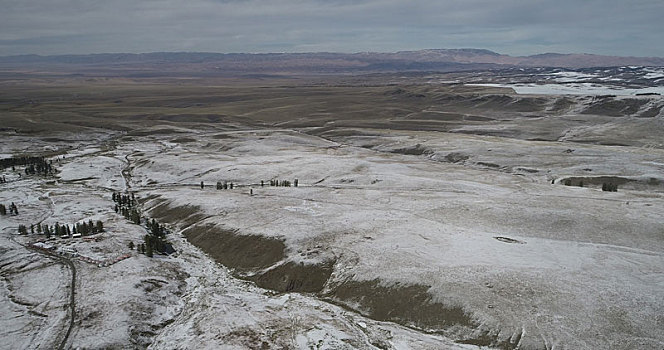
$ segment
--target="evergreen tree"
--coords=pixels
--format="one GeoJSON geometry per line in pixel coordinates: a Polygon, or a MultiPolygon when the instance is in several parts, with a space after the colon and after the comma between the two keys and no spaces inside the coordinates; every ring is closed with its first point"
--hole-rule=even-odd
{"type": "Polygon", "coordinates": [[[101,233],[102,231],[103,233],[103,225],[102,221],[98,220],[96,223],[96,228],[97,232],[101,233]]]}
{"type": "Polygon", "coordinates": [[[0,215],[6,215],[7,213],[6,208],[4,204],[0,204],[0,215]]]}
{"type": "Polygon", "coordinates": [[[203,189],[204,189],[204,183],[202,180],[200,183],[200,188],[203,189]]]}
{"type": "Polygon", "coordinates": [[[128,245],[129,249],[132,250],[134,249],[134,244],[131,240],[128,245]]]}

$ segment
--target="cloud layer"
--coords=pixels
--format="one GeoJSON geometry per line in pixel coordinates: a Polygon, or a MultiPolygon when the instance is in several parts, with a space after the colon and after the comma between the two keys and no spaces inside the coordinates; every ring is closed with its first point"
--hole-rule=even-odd
{"type": "Polygon", "coordinates": [[[660,0],[528,0],[272,0],[103,0],[2,0],[0,15],[0,55],[35,53],[40,54],[177,51],[238,52],[302,52],[325,51],[347,52],[412,50],[426,48],[486,48],[502,53],[521,55],[549,52],[581,52],[614,55],[647,56],[664,56],[661,34],[664,30],[664,3],[660,0]]]}

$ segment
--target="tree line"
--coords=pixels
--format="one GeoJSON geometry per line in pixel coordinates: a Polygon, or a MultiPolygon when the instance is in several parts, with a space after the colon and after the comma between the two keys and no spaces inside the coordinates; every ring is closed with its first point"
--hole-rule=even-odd
{"type": "MultiPolygon", "coordinates": [[[[299,183],[299,179],[294,179],[294,181],[287,180],[271,179],[269,182],[269,186],[276,187],[298,187],[299,183]]],[[[237,185],[232,182],[223,181],[217,181],[215,188],[218,190],[225,190],[232,189],[237,186],[237,185]]],[[[203,189],[206,187],[204,181],[200,181],[200,188],[203,189]]],[[[264,187],[266,184],[264,180],[260,180],[260,187],[264,187]]]]}
{"type": "MultiPolygon", "coordinates": [[[[101,220],[94,222],[92,220],[88,220],[73,224],[61,224],[57,222],[52,225],[43,224],[39,223],[30,225],[29,230],[31,234],[44,234],[48,239],[52,236],[68,236],[70,237],[77,234],[81,234],[83,236],[104,232],[104,226],[101,220]]],[[[26,225],[19,225],[18,230],[20,234],[28,234],[28,229],[26,225]]]]}
{"type": "MultiPolygon", "coordinates": [[[[46,176],[54,173],[55,169],[52,164],[52,160],[47,160],[43,157],[24,156],[22,157],[16,157],[0,159],[0,166],[3,170],[8,167],[12,167],[12,171],[16,171],[16,166],[20,166],[25,165],[26,167],[24,171],[26,175],[33,175],[37,174],[46,176]]],[[[6,182],[3,176],[2,183],[6,182]]]]}

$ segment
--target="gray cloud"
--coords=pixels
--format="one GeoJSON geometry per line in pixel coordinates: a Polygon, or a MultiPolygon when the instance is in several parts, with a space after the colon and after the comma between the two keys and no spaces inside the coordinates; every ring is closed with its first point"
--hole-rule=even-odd
{"type": "Polygon", "coordinates": [[[0,16],[0,55],[33,53],[47,54],[114,52],[191,51],[235,52],[271,52],[336,51],[343,52],[408,50],[426,48],[452,48],[465,47],[486,48],[503,53],[518,55],[548,52],[581,52],[615,55],[664,56],[660,35],[664,30],[664,3],[660,0],[556,0],[414,0],[408,1],[386,0],[190,0],[103,0],[2,0],[0,16]]]}

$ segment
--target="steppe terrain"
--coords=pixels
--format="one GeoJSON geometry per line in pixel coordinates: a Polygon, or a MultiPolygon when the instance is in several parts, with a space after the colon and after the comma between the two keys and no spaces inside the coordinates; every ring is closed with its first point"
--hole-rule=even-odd
{"type": "Polygon", "coordinates": [[[25,155],[48,157],[58,171],[51,176],[26,175],[21,167],[0,169],[0,204],[17,203],[19,215],[0,216],[1,348],[135,348],[168,349],[216,348],[385,349],[663,349],[664,341],[664,97],[650,91],[640,94],[516,94],[510,84],[572,83],[576,89],[614,79],[613,91],[658,87],[660,69],[626,68],[612,71],[539,72],[508,71],[289,77],[182,78],[79,77],[55,72],[4,72],[0,84],[0,158],[25,155]],[[134,193],[142,216],[165,224],[176,254],[149,257],[127,247],[141,242],[147,230],[114,212],[113,192],[134,193]],[[68,238],[47,242],[65,255],[30,246],[46,237],[38,234],[17,235],[18,225],[69,223],[103,219],[105,230],[92,239],[68,238]],[[601,190],[607,183],[618,186],[617,193],[601,190]],[[233,183],[233,189],[217,189],[217,183],[233,183]],[[286,179],[292,186],[270,186],[286,179]]]}

